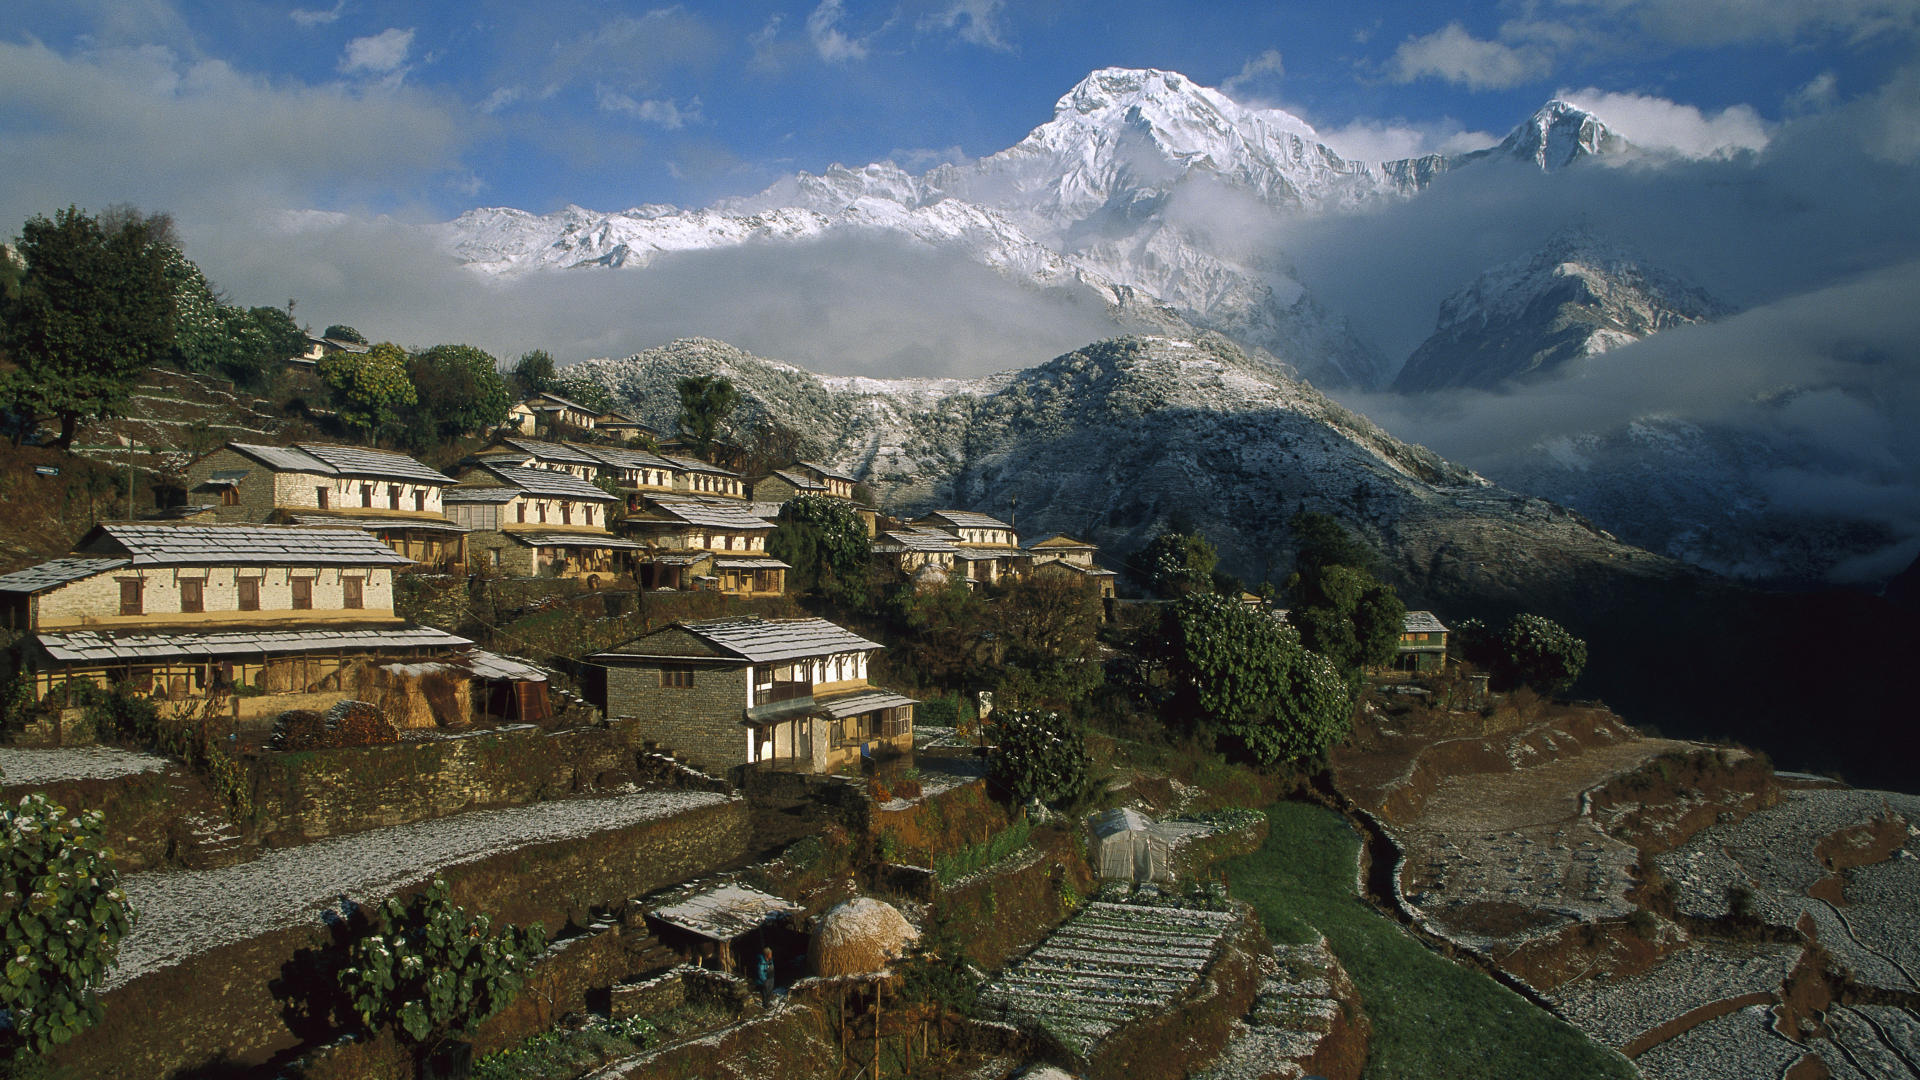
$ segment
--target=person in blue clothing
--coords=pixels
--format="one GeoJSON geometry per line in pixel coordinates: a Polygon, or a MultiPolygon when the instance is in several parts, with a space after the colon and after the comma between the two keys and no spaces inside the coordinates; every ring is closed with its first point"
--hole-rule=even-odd
{"type": "Polygon", "coordinates": [[[775,962],[772,947],[763,947],[757,962],[756,979],[759,985],[764,1004],[771,1006],[774,1000],[775,980],[775,962]]]}

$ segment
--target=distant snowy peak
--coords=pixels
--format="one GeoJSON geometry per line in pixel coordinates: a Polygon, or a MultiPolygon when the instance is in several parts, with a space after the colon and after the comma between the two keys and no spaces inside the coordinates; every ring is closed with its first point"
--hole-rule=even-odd
{"type": "Polygon", "coordinates": [[[1635,253],[1579,231],[1559,234],[1536,252],[1490,269],[1442,303],[1434,334],[1413,353],[1394,382],[1395,390],[1414,391],[1461,387],[1489,388],[1543,376],[1578,358],[1595,356],[1674,327],[1719,318],[1729,310],[1702,290],[1645,263],[1635,253]]]}
{"type": "Polygon", "coordinates": [[[1631,152],[1634,146],[1597,116],[1567,101],[1554,98],[1509,133],[1498,146],[1464,156],[1463,161],[1485,156],[1531,163],[1546,172],[1554,172],[1587,158],[1631,152]]]}

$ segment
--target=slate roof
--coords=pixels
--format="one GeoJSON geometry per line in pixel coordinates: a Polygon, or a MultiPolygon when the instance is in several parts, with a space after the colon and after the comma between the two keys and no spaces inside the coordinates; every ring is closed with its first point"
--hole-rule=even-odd
{"type": "Polygon", "coordinates": [[[660,455],[684,471],[700,472],[738,478],[740,474],[736,472],[693,458],[670,455],[660,455]]]}
{"type": "MultiPolygon", "coordinates": [[[[752,663],[775,662],[847,652],[879,649],[884,647],[826,620],[815,618],[776,619],[739,618],[677,623],[653,634],[659,634],[675,629],[694,635],[722,653],[752,663]]],[[[648,635],[633,643],[639,655],[674,655],[645,652],[648,635]]],[[[620,651],[600,655],[619,656],[620,651]]]]}
{"type": "Polygon", "coordinates": [[[476,675],[485,679],[537,682],[548,681],[547,671],[533,664],[517,658],[475,648],[467,655],[466,666],[476,675]]]}
{"type": "Polygon", "coordinates": [[[858,479],[829,467],[814,462],[804,461],[797,461],[796,466],[807,469],[825,478],[841,480],[850,483],[857,483],[858,479]]]}
{"type": "Polygon", "coordinates": [[[483,463],[479,469],[522,491],[536,496],[606,502],[618,502],[617,497],[570,473],[542,468],[508,467],[483,463]]]}
{"type": "Polygon", "coordinates": [[[835,718],[842,718],[859,715],[879,709],[918,704],[917,700],[885,690],[867,690],[819,701],[817,706],[835,718]]]}
{"type": "Polygon", "coordinates": [[[792,569],[791,565],[770,557],[762,558],[714,557],[714,565],[715,569],[750,569],[757,570],[780,569],[792,569]]]}
{"type": "Polygon", "coordinates": [[[1050,534],[1044,537],[1030,541],[1023,546],[1034,551],[1074,551],[1083,550],[1090,551],[1097,550],[1097,546],[1062,534],[1050,534]]]}
{"type": "Polygon", "coordinates": [[[645,561],[652,564],[666,566],[690,566],[711,559],[711,555],[704,552],[662,552],[646,555],[645,561]]]}
{"type": "Polygon", "coordinates": [[[514,437],[500,439],[502,444],[541,460],[563,462],[597,467],[602,463],[596,458],[579,447],[565,443],[514,437]]]}
{"type": "Polygon", "coordinates": [[[479,486],[456,486],[443,493],[443,503],[507,503],[526,493],[521,488],[503,485],[493,485],[479,486]]]}
{"type": "Polygon", "coordinates": [[[1044,562],[1036,565],[1035,569],[1052,569],[1064,570],[1086,576],[1109,577],[1117,577],[1117,572],[1098,566],[1088,566],[1057,559],[1044,562]]]}
{"type": "Polygon", "coordinates": [[[642,545],[630,540],[603,533],[521,531],[516,529],[505,531],[505,535],[528,546],[561,547],[584,547],[621,550],[639,550],[642,545]]]}
{"type": "Polygon", "coordinates": [[[684,523],[703,527],[744,530],[769,529],[773,527],[772,523],[751,513],[745,505],[738,503],[714,503],[696,499],[669,496],[650,499],[657,512],[684,523]]]}
{"type": "Polygon", "coordinates": [[[1423,610],[1406,611],[1403,626],[1406,633],[1432,632],[1447,632],[1446,628],[1431,611],[1423,610]]]}
{"type": "Polygon", "coordinates": [[[928,518],[936,518],[948,522],[954,526],[963,528],[1012,530],[1012,526],[988,515],[971,511],[953,510],[941,510],[925,516],[928,518]]]}
{"type": "Polygon", "coordinates": [[[580,447],[583,452],[600,462],[621,469],[644,469],[681,471],[681,467],[662,457],[648,452],[615,447],[596,447],[580,447]]]}
{"type": "Polygon", "coordinates": [[[358,447],[313,443],[303,443],[285,447],[234,442],[228,447],[277,471],[289,471],[331,476],[378,478],[444,486],[452,484],[453,480],[406,455],[358,447]]]}
{"type": "Polygon", "coordinates": [[[589,416],[597,415],[593,409],[550,392],[542,392],[527,400],[526,404],[533,407],[534,402],[543,400],[578,411],[589,416]]]}
{"type": "Polygon", "coordinates": [[[1030,553],[1019,548],[1007,546],[979,546],[965,547],[955,546],[954,551],[956,557],[964,561],[981,561],[994,559],[1011,558],[1025,559],[1030,557],[1030,553]]]}
{"type": "Polygon", "coordinates": [[[774,469],[771,474],[784,480],[801,491],[824,491],[828,489],[825,482],[796,471],[780,469],[774,469]]]}
{"type": "Polygon", "coordinates": [[[881,533],[887,540],[876,544],[876,548],[882,548],[885,543],[889,542],[906,551],[946,553],[951,553],[959,550],[950,534],[936,531],[910,530],[897,530],[881,533]]]}
{"type": "Polygon", "coordinates": [[[65,557],[52,560],[0,577],[0,592],[34,594],[97,574],[131,565],[131,560],[123,558],[65,557]]]}
{"type": "Polygon", "coordinates": [[[408,626],[389,628],[361,627],[233,630],[213,633],[165,632],[111,634],[94,631],[37,634],[38,642],[54,660],[73,663],[180,658],[209,658],[321,651],[378,649],[463,650],[473,643],[468,639],[427,627],[408,626]]]}
{"type": "Polygon", "coordinates": [[[77,549],[94,554],[126,554],[134,567],[205,565],[338,566],[401,566],[413,563],[360,529],[257,525],[163,525],[111,524],[98,526],[77,544],[77,549]]]}
{"type": "Polygon", "coordinates": [[[462,533],[471,531],[464,527],[444,520],[425,518],[338,515],[297,513],[289,515],[294,523],[303,526],[357,528],[366,531],[385,529],[417,529],[431,531],[462,533]]]}
{"type": "Polygon", "coordinates": [[[694,891],[673,903],[653,909],[650,916],[672,926],[715,941],[727,942],[762,929],[769,924],[789,919],[802,912],[804,908],[778,897],[744,885],[730,883],[694,891]]]}

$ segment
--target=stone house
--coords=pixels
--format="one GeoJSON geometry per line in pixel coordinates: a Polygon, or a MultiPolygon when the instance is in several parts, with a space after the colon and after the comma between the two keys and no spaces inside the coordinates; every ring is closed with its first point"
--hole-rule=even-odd
{"type": "Polygon", "coordinates": [[[737,618],[672,624],[615,650],[588,657],[606,671],[603,703],[609,716],[634,716],[646,736],[710,772],[731,772],[749,767],[819,773],[858,765],[863,759],[911,752],[914,700],[874,686],[868,681],[869,659],[883,647],[824,619],[737,618]]]}
{"type": "Polygon", "coordinates": [[[594,430],[599,414],[594,410],[557,394],[542,392],[511,406],[503,426],[530,436],[543,429],[549,431],[569,428],[582,431],[594,430]]]}
{"type": "Polygon", "coordinates": [[[744,481],[738,473],[696,458],[662,453],[662,457],[679,469],[674,478],[674,490],[679,493],[700,496],[716,496],[744,500],[748,498],[744,481]]]}
{"type": "Polygon", "coordinates": [[[1406,611],[1394,665],[1397,670],[1416,672],[1439,671],[1445,664],[1449,631],[1430,610],[1406,611]]]}
{"type": "Polygon", "coordinates": [[[910,527],[880,531],[872,540],[871,549],[874,556],[899,570],[904,576],[912,577],[925,566],[932,565],[945,572],[951,572],[960,549],[953,536],[941,530],[910,527]]]}
{"type": "Polygon", "coordinates": [[[775,525],[751,512],[748,504],[725,498],[693,498],[682,495],[646,495],[640,511],[629,514],[622,527],[643,546],[637,558],[643,587],[680,589],[708,588],[740,596],[771,596],[784,594],[788,565],[767,553],[766,542],[775,525]]]}
{"type": "Polygon", "coordinates": [[[484,464],[465,473],[462,484],[449,489],[444,498],[449,519],[468,530],[469,563],[474,567],[517,577],[572,577],[582,579],[590,588],[610,583],[624,576],[639,545],[609,531],[608,510],[619,498],[569,472],[543,468],[484,464]]]}
{"type": "Polygon", "coordinates": [[[955,544],[954,563],[969,584],[994,583],[1007,575],[1022,573],[1031,565],[1032,555],[1019,547],[1017,535],[1012,526],[985,514],[960,510],[942,510],[919,518],[913,524],[922,530],[945,532],[955,544]]]}
{"type": "Polygon", "coordinates": [[[464,530],[444,517],[443,494],[455,481],[407,455],[359,447],[306,442],[284,447],[232,442],[193,461],[185,472],[189,497],[207,500],[212,506],[197,516],[225,522],[281,523],[359,528],[417,563],[458,571],[465,561],[464,530]]]}
{"type": "Polygon", "coordinates": [[[534,467],[569,473],[582,480],[592,482],[599,475],[602,463],[577,444],[512,436],[497,438],[487,447],[471,455],[462,463],[469,465],[495,465],[505,467],[534,467]]]}
{"type": "Polygon", "coordinates": [[[1112,598],[1115,594],[1116,573],[1097,565],[1094,559],[1097,546],[1058,533],[1029,543],[1025,548],[1031,559],[1031,571],[1065,574],[1086,582],[1097,590],[1103,600],[1112,598]]]}
{"type": "Polygon", "coordinates": [[[753,478],[748,484],[754,500],[782,502],[801,494],[818,494],[841,498],[852,499],[856,479],[821,465],[807,462],[797,462],[785,468],[772,470],[765,475],[753,478]]]}
{"type": "Polygon", "coordinates": [[[73,555],[0,577],[0,621],[24,634],[20,662],[38,697],[58,707],[76,706],[75,685],[127,682],[141,692],[241,722],[263,719],[290,708],[324,708],[347,696],[376,701],[401,724],[465,723],[471,712],[469,640],[435,629],[410,625],[393,614],[393,574],[411,562],[360,529],[275,525],[209,525],[106,524],[83,536],[73,555]]]}
{"type": "Polygon", "coordinates": [[[638,437],[643,437],[657,442],[662,436],[661,432],[624,413],[616,411],[609,411],[597,417],[593,430],[622,442],[638,437]]]}
{"type": "Polygon", "coordinates": [[[598,476],[612,481],[626,497],[629,512],[643,510],[645,496],[655,494],[671,494],[676,490],[679,473],[684,470],[665,458],[649,452],[609,446],[579,446],[578,449],[598,462],[598,476]]]}

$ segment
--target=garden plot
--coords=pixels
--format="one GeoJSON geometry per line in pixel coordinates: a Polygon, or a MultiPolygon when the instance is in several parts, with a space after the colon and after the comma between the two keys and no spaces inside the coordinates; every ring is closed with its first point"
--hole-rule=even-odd
{"type": "Polygon", "coordinates": [[[1920,893],[1920,858],[1916,858],[1913,842],[1887,862],[1849,870],[1844,893],[1849,903],[1841,908],[1812,898],[1805,901],[1821,945],[1848,970],[1853,983],[1873,988],[1911,991],[1920,990],[1920,925],[1915,906],[1920,893]]]}
{"type": "Polygon", "coordinates": [[[1780,1076],[1808,1051],[1771,1030],[1772,1016],[1766,1006],[1749,1006],[1701,1024],[1644,1052],[1633,1061],[1645,1080],[1751,1080],[1780,1076]]]}
{"type": "Polygon", "coordinates": [[[124,938],[103,989],[112,989],[151,971],[177,964],[206,951],[281,929],[320,924],[339,915],[344,905],[378,901],[442,868],[475,861],[519,847],[562,840],[625,827],[725,801],[726,795],[677,790],[639,792],[602,799],[576,799],[479,812],[326,839],[312,844],[270,852],[251,862],[203,871],[136,873],[121,880],[138,916],[131,932],[124,938]]]}
{"type": "Polygon", "coordinates": [[[1896,1007],[1865,1005],[1835,1006],[1825,1019],[1831,1046],[1820,1045],[1820,1056],[1827,1065],[1834,1080],[1909,1080],[1920,1075],[1920,1023],[1910,1011],[1896,1007]]]}
{"type": "Polygon", "coordinates": [[[0,783],[6,786],[41,785],[63,781],[111,779],[165,770],[171,763],[170,759],[158,755],[111,747],[96,746],[57,748],[0,748],[0,783]]]}
{"type": "Polygon", "coordinates": [[[1339,1021],[1343,1012],[1338,984],[1345,986],[1350,997],[1354,991],[1323,938],[1305,945],[1275,947],[1271,955],[1260,958],[1264,977],[1251,1014],[1235,1026],[1234,1034],[1216,1062],[1194,1076],[1194,1080],[1297,1080],[1306,1074],[1306,1066],[1339,1021]]]}
{"type": "Polygon", "coordinates": [[[1671,955],[1650,971],[1625,978],[1592,978],[1564,987],[1548,998],[1553,1010],[1601,1044],[1622,1050],[1641,1037],[1710,1004],[1748,996],[1774,994],[1798,962],[1802,951],[1798,945],[1719,943],[1697,944],[1671,955]]]}
{"type": "Polygon", "coordinates": [[[987,987],[979,998],[983,1007],[1009,1021],[1049,1032],[1070,1050],[1086,1057],[1126,1023],[1165,1011],[1197,983],[1240,917],[1237,913],[1095,901],[987,987]]]}

